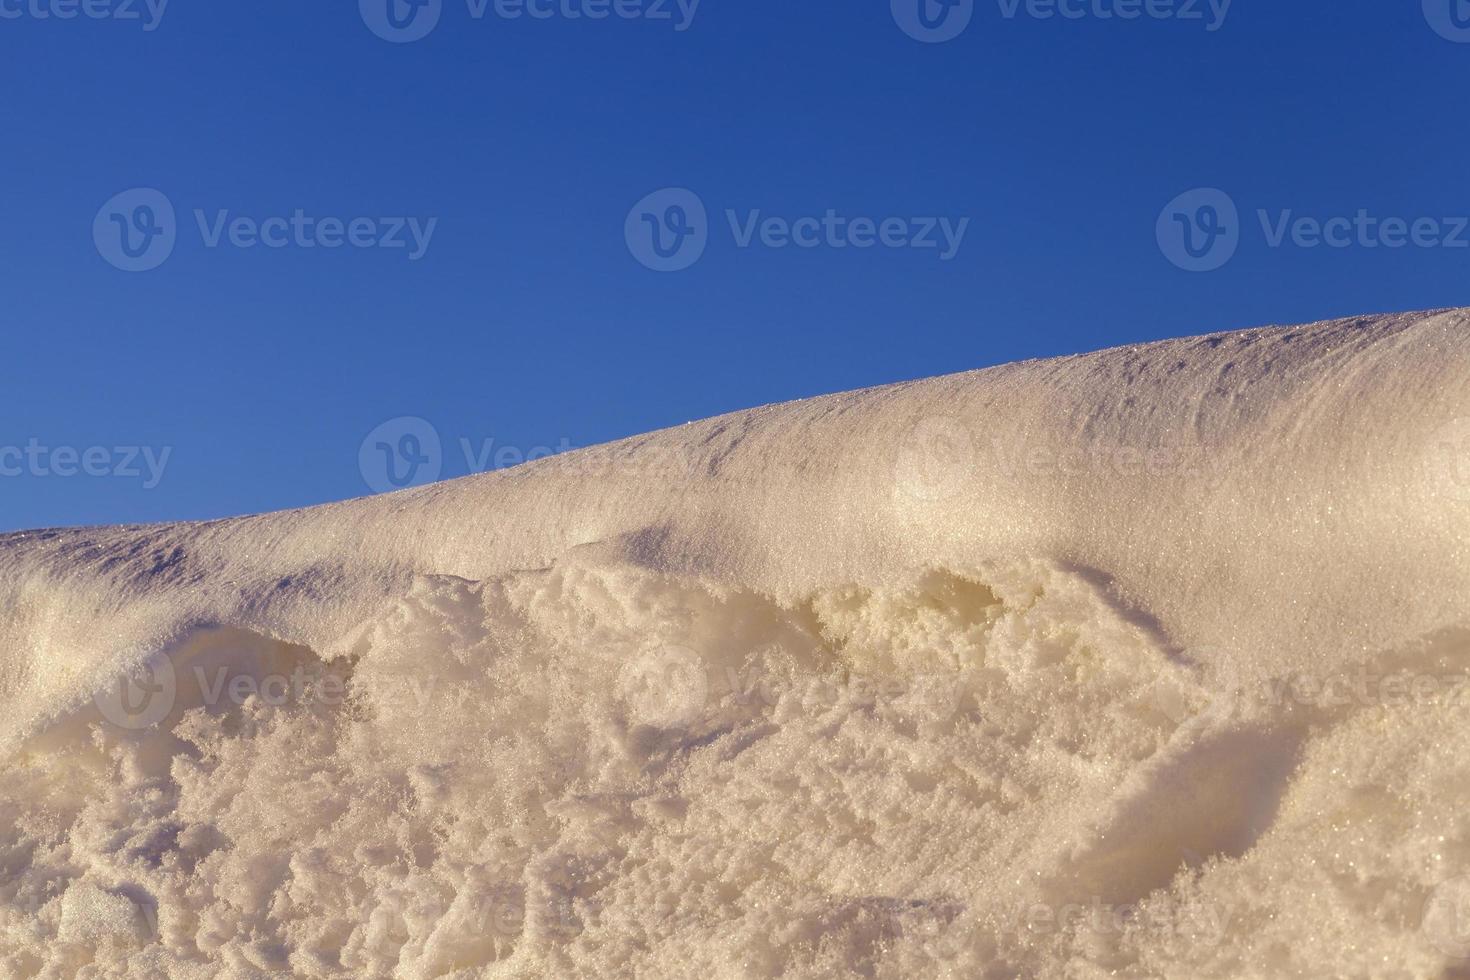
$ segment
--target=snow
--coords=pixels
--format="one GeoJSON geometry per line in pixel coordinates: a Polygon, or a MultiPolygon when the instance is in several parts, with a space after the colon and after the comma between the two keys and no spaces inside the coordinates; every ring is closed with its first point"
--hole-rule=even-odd
{"type": "Polygon", "coordinates": [[[1212,334],[769,406],[420,490],[277,514],[195,524],[24,532],[0,537],[0,829],[0,976],[527,977],[1434,976],[1470,967],[1470,313],[1441,311],[1212,334]]]}

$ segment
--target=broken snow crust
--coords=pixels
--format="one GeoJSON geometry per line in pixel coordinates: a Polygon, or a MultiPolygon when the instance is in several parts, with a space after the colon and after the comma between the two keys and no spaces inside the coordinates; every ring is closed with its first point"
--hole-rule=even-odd
{"type": "Polygon", "coordinates": [[[1470,315],[1444,311],[1205,335],[768,406],[419,490],[288,512],[204,523],[26,532],[0,537],[0,829],[0,910],[0,973],[70,976],[1030,976],[1449,975],[1470,965],[1470,833],[1470,512],[1470,315]]]}

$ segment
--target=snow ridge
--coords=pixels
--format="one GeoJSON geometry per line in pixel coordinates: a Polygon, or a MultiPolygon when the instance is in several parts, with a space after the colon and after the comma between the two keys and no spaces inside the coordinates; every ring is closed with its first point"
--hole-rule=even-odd
{"type": "Polygon", "coordinates": [[[1438,311],[1206,335],[769,406],[419,490],[276,514],[192,524],[22,532],[0,540],[0,823],[17,829],[0,843],[0,964],[14,973],[199,976],[737,976],[1282,975],[1331,963],[1341,975],[1429,975],[1470,961],[1457,913],[1470,891],[1470,780],[1463,772],[1470,664],[1470,313],[1438,311]]]}

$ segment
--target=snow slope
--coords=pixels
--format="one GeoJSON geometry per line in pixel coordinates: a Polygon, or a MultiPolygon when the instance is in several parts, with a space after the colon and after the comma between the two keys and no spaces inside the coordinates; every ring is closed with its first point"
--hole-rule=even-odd
{"type": "Polygon", "coordinates": [[[1218,334],[1004,367],[755,409],[522,466],[383,497],[234,520],[149,527],[40,531],[0,536],[0,975],[488,977],[1417,976],[1470,974],[1470,366],[1470,313],[1444,311],[1218,334]]]}

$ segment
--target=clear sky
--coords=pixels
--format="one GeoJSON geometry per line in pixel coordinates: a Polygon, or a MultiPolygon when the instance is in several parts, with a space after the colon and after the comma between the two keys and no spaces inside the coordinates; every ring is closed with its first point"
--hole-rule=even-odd
{"type": "Polygon", "coordinates": [[[546,447],[581,446],[759,404],[1036,357],[1224,328],[1470,303],[1470,127],[1470,4],[1463,1],[1290,3],[1273,0],[932,0],[487,0],[338,0],[332,3],[123,0],[0,0],[0,208],[5,370],[0,392],[0,528],[206,518],[354,497],[399,480],[458,475],[546,447]]]}

